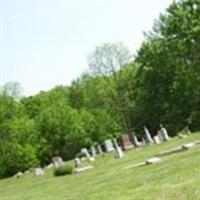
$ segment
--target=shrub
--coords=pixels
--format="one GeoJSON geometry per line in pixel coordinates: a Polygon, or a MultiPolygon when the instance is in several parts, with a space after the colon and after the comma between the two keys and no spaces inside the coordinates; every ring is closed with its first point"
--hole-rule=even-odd
{"type": "Polygon", "coordinates": [[[28,144],[22,146],[22,145],[15,143],[6,143],[4,147],[4,145],[0,145],[3,150],[0,149],[0,178],[8,177],[13,175],[20,171],[24,172],[26,170],[32,167],[34,167],[38,166],[39,163],[37,159],[36,153],[34,147],[28,144]]]}
{"type": "Polygon", "coordinates": [[[60,176],[70,174],[74,173],[73,172],[73,166],[68,164],[64,164],[66,165],[63,165],[54,169],[54,175],[56,176],[60,176]]]}

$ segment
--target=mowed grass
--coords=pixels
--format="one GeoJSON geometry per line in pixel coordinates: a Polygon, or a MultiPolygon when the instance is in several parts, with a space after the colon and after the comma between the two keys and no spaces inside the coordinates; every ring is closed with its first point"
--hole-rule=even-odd
{"type": "Polygon", "coordinates": [[[109,154],[104,157],[99,156],[93,164],[94,168],[88,171],[76,174],[60,177],[54,177],[52,170],[47,170],[44,177],[34,177],[33,174],[27,174],[18,179],[14,178],[5,179],[0,181],[0,200],[114,200],[172,200],[196,200],[200,199],[200,146],[191,150],[163,157],[162,162],[152,165],[129,169],[124,169],[128,166],[145,160],[164,150],[166,150],[180,146],[180,145],[200,140],[200,133],[193,133],[193,134],[183,139],[175,138],[168,142],[157,145],[152,145],[127,151],[126,150],[124,159],[115,159],[113,154],[109,154]]]}

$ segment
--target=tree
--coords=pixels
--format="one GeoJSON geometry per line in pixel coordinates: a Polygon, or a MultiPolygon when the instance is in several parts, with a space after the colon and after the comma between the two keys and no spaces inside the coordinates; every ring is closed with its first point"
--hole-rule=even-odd
{"type": "Polygon", "coordinates": [[[137,61],[141,66],[137,76],[138,91],[134,121],[136,125],[141,126],[142,122],[150,125],[155,130],[159,123],[167,123],[172,135],[176,133],[185,126],[189,125],[194,130],[199,128],[199,110],[200,78],[199,66],[200,62],[199,55],[200,46],[199,45],[200,39],[199,35],[200,31],[200,19],[199,12],[200,2],[195,0],[184,0],[177,3],[172,3],[166,13],[162,14],[154,26],[153,31],[147,34],[147,40],[142,45],[138,52],[137,61]]]}
{"type": "Polygon", "coordinates": [[[5,84],[4,84],[1,89],[1,93],[2,93],[9,96],[14,98],[16,100],[20,100],[18,99],[22,98],[23,94],[23,90],[19,83],[17,82],[9,82],[5,84]]]}
{"type": "MultiPolygon", "coordinates": [[[[104,99],[109,103],[109,107],[113,109],[109,110],[112,112],[114,110],[116,111],[120,121],[122,125],[122,128],[124,132],[130,132],[130,129],[129,124],[127,118],[127,111],[125,101],[125,97],[123,92],[122,83],[122,77],[123,69],[127,63],[128,64],[131,60],[131,55],[128,49],[121,43],[112,44],[110,43],[106,43],[99,46],[97,46],[93,53],[89,56],[89,67],[92,74],[96,77],[101,77],[102,84],[104,85],[103,87],[105,91],[106,98],[104,99]]],[[[123,87],[127,85],[125,84],[124,83],[123,87]]]]}

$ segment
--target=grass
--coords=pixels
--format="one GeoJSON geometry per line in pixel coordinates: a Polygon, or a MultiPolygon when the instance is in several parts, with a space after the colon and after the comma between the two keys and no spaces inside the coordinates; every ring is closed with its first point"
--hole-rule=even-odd
{"type": "Polygon", "coordinates": [[[152,165],[129,169],[123,169],[126,167],[135,163],[143,161],[161,151],[180,146],[180,145],[194,141],[200,140],[200,133],[195,133],[183,139],[175,138],[168,142],[157,145],[151,145],[141,148],[139,148],[125,152],[125,157],[119,160],[114,158],[113,154],[106,155],[105,157],[97,157],[96,161],[93,163],[94,167],[93,169],[77,174],[60,177],[53,177],[53,169],[45,171],[45,176],[41,177],[34,177],[33,174],[27,174],[18,179],[14,178],[5,179],[0,181],[0,200],[113,200],[111,199],[120,200],[196,200],[200,199],[200,146],[189,151],[170,155],[162,158],[162,162],[152,165]]]}

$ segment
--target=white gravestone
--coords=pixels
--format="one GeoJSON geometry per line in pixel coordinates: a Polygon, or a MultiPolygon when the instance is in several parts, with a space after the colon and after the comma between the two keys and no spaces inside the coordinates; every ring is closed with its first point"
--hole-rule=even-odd
{"type": "Polygon", "coordinates": [[[146,141],[144,137],[142,139],[142,145],[146,146],[144,145],[146,145],[146,141]]]}
{"type": "Polygon", "coordinates": [[[19,172],[15,174],[14,176],[15,178],[19,178],[24,174],[22,172],[19,172]]]}
{"type": "Polygon", "coordinates": [[[163,142],[164,140],[163,135],[161,130],[160,129],[157,133],[158,139],[159,137],[160,142],[163,142]]]}
{"type": "Polygon", "coordinates": [[[97,146],[98,152],[101,156],[103,153],[102,149],[100,145],[97,146]]]}
{"type": "Polygon", "coordinates": [[[144,127],[145,135],[147,143],[153,143],[153,140],[151,136],[149,131],[146,126],[144,127]]]}
{"type": "Polygon", "coordinates": [[[115,150],[116,154],[116,158],[120,158],[124,157],[124,154],[121,148],[122,147],[117,146],[115,150]]]}
{"type": "Polygon", "coordinates": [[[160,140],[159,136],[154,136],[153,138],[155,143],[158,144],[160,144],[160,140]]]}
{"type": "Polygon", "coordinates": [[[34,174],[36,176],[43,176],[44,175],[44,171],[40,168],[36,168],[34,174]]]}
{"type": "Polygon", "coordinates": [[[114,151],[113,143],[112,143],[111,139],[108,139],[104,141],[104,145],[105,145],[106,152],[110,152],[114,151]]]}
{"type": "Polygon", "coordinates": [[[90,148],[90,152],[93,158],[94,157],[96,156],[96,150],[94,146],[91,146],[90,148]]]}
{"type": "Polygon", "coordinates": [[[81,162],[79,158],[75,158],[74,161],[75,168],[79,167],[81,164],[81,162]]]}
{"type": "Polygon", "coordinates": [[[81,153],[85,154],[85,155],[89,161],[94,161],[96,159],[94,157],[90,156],[90,155],[87,149],[86,148],[82,148],[81,151],[81,153]]]}
{"type": "Polygon", "coordinates": [[[168,141],[169,139],[169,137],[166,129],[161,123],[160,128],[159,132],[158,130],[158,135],[161,141],[168,141]]]}
{"type": "Polygon", "coordinates": [[[117,142],[116,138],[113,138],[113,143],[115,148],[119,147],[119,146],[117,142]]]}
{"type": "Polygon", "coordinates": [[[169,138],[166,128],[162,127],[161,129],[163,136],[164,140],[167,141],[169,140],[169,138]]]}
{"type": "Polygon", "coordinates": [[[81,153],[85,154],[85,155],[88,159],[90,156],[90,155],[87,149],[86,148],[82,148],[81,151],[81,153]]]}
{"type": "Polygon", "coordinates": [[[138,147],[142,145],[142,143],[138,141],[138,137],[137,139],[136,135],[133,135],[134,144],[138,147]]]}

